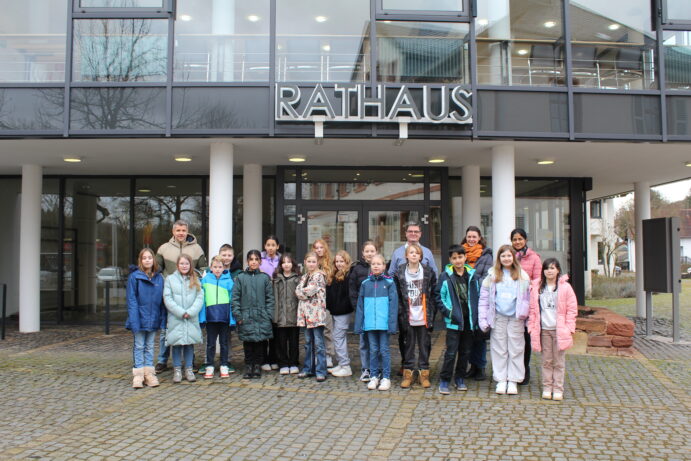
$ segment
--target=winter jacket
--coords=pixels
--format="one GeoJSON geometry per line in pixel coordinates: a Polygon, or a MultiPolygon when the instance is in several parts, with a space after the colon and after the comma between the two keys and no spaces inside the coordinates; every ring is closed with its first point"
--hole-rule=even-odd
{"type": "MultiPolygon", "coordinates": [[[[409,245],[405,244],[395,249],[392,254],[389,266],[388,275],[393,278],[397,272],[400,265],[406,263],[405,251],[409,245]]],[[[420,245],[423,252],[423,256],[420,262],[430,267],[433,271],[435,275],[435,278],[438,278],[439,272],[432,252],[427,247],[420,245]]]]}
{"type": "Polygon", "coordinates": [[[233,281],[236,279],[238,274],[243,270],[241,262],[236,259],[234,259],[231,263],[229,269],[226,269],[230,274],[233,281]]]}
{"type": "Polygon", "coordinates": [[[233,316],[230,301],[231,303],[232,289],[234,283],[229,272],[225,270],[218,279],[212,272],[207,273],[202,280],[202,285],[204,292],[204,304],[199,316],[200,323],[213,322],[227,323],[231,326],[235,326],[236,322],[233,316]]]}
{"type": "MultiPolygon", "coordinates": [[[[568,275],[563,275],[558,279],[557,290],[557,328],[556,328],[559,350],[565,350],[569,348],[573,345],[573,337],[576,327],[576,319],[578,312],[578,303],[574,290],[568,282],[568,275]]],[[[531,348],[536,351],[541,351],[541,322],[539,296],[540,296],[540,280],[532,280],[530,296],[530,311],[527,326],[531,339],[531,348]]]]}
{"type": "Polygon", "coordinates": [[[188,255],[192,260],[192,267],[202,272],[207,266],[207,262],[203,250],[197,241],[194,235],[188,233],[186,241],[181,244],[173,237],[170,240],[159,247],[156,254],[156,259],[158,266],[162,269],[164,278],[177,271],[177,259],[182,254],[188,255]]]}
{"type": "Polygon", "coordinates": [[[326,316],[326,282],[324,274],[320,271],[317,271],[312,274],[306,274],[301,277],[295,291],[296,295],[299,300],[297,314],[297,326],[309,328],[313,328],[325,326],[326,316]]]}
{"type": "Polygon", "coordinates": [[[395,282],[389,277],[383,274],[379,275],[371,274],[368,278],[363,281],[361,286],[356,307],[354,325],[354,331],[357,335],[369,331],[386,331],[390,334],[397,334],[398,314],[398,297],[395,282]]]}
{"type": "Polygon", "coordinates": [[[275,271],[278,266],[280,260],[281,254],[277,253],[273,258],[269,258],[264,250],[261,255],[260,271],[264,272],[271,278],[273,278],[275,271]]]}
{"type": "Polygon", "coordinates": [[[491,248],[485,247],[481,255],[476,262],[474,267],[475,271],[475,275],[481,285],[494,263],[493,252],[491,248]]]}
{"type": "Polygon", "coordinates": [[[334,277],[331,284],[326,287],[326,305],[327,309],[331,315],[346,315],[352,313],[354,310],[349,293],[349,279],[350,273],[341,281],[337,281],[334,277]]]}
{"type": "MultiPolygon", "coordinates": [[[[453,279],[455,270],[453,264],[448,264],[442,274],[436,287],[435,294],[437,304],[445,321],[447,329],[456,330],[464,330],[465,328],[462,307],[453,279]]],[[[478,307],[480,295],[480,282],[476,276],[477,271],[466,263],[465,268],[468,274],[468,309],[469,313],[468,318],[470,326],[469,330],[474,331],[479,329],[479,312],[478,307]]]]}
{"type": "MultiPolygon", "coordinates": [[[[482,331],[486,331],[491,328],[493,328],[496,315],[495,307],[496,287],[494,270],[492,267],[482,283],[481,288],[479,304],[479,325],[482,331]]],[[[526,320],[529,314],[530,290],[530,282],[528,274],[522,270],[517,285],[516,318],[520,320],[526,320]]]]}
{"type": "Polygon", "coordinates": [[[127,297],[128,315],[125,327],[133,332],[148,331],[155,331],[166,327],[166,311],[163,300],[164,279],[160,273],[154,274],[151,279],[142,271],[136,266],[131,266],[128,281],[126,293],[127,297]]]}
{"type": "Polygon", "coordinates": [[[176,271],[165,279],[164,294],[165,305],[168,311],[167,320],[166,342],[168,346],[197,344],[202,342],[202,334],[198,316],[204,301],[204,291],[190,286],[189,278],[183,276],[176,271]],[[182,318],[185,313],[189,315],[188,319],[182,318]]]}
{"type": "MultiPolygon", "coordinates": [[[[434,309],[436,305],[436,299],[434,295],[436,284],[436,276],[434,270],[427,265],[420,263],[420,268],[423,272],[423,286],[422,290],[423,300],[422,300],[425,312],[426,328],[432,328],[434,317],[434,309]]],[[[400,326],[409,327],[409,308],[408,289],[405,275],[407,263],[400,264],[394,276],[394,281],[397,287],[398,307],[398,319],[400,326]]]]}
{"type": "Polygon", "coordinates": [[[357,305],[361,285],[363,281],[369,277],[370,271],[370,265],[365,261],[358,261],[352,265],[348,279],[349,281],[349,295],[351,303],[354,309],[357,305]]]}
{"type": "Polygon", "coordinates": [[[538,253],[527,247],[525,253],[522,251],[518,251],[516,257],[520,264],[522,268],[529,276],[531,280],[541,279],[542,262],[540,257],[538,253]]]}
{"type": "Polygon", "coordinates": [[[273,280],[273,284],[275,307],[274,311],[273,322],[279,327],[297,327],[297,319],[298,299],[295,293],[298,284],[300,280],[300,276],[294,273],[287,277],[280,271],[273,280]]]}
{"type": "Polygon", "coordinates": [[[244,342],[259,342],[273,338],[272,323],[275,306],[271,278],[259,270],[251,270],[247,269],[238,275],[233,286],[232,303],[233,311],[237,324],[239,339],[244,342]]]}

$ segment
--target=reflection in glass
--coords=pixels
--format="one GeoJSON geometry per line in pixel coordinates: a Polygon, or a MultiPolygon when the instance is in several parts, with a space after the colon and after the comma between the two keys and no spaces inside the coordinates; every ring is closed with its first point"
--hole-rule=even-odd
{"type": "Polygon", "coordinates": [[[463,83],[469,83],[468,57],[469,37],[469,28],[468,24],[392,21],[377,21],[377,39],[378,49],[377,70],[378,80],[384,82],[463,83]]]}
{"type": "Polygon", "coordinates": [[[302,187],[302,200],[424,200],[424,183],[420,182],[383,183],[381,182],[370,183],[366,182],[353,182],[344,183],[307,183],[303,182],[302,187]]]}
{"type": "Polygon", "coordinates": [[[41,294],[40,298],[41,320],[62,320],[57,318],[58,298],[58,275],[60,262],[59,257],[60,244],[59,235],[59,179],[44,179],[41,201],[41,240],[40,273],[40,288],[41,294]]]}
{"type": "Polygon", "coordinates": [[[175,28],[175,64],[174,77],[175,81],[224,82],[269,81],[269,37],[270,17],[268,0],[257,0],[250,2],[210,2],[206,0],[178,0],[175,28]]]}
{"type": "Polygon", "coordinates": [[[663,38],[666,82],[667,89],[676,89],[687,90],[691,89],[691,32],[687,31],[663,31],[663,38]]]}
{"type": "Polygon", "coordinates": [[[57,82],[65,80],[66,16],[67,10],[65,2],[38,0],[0,0],[0,31],[1,42],[0,49],[0,82],[57,82]]]}
{"type": "Polygon", "coordinates": [[[463,11],[463,0],[382,0],[382,6],[383,10],[420,11],[426,12],[431,11],[439,12],[444,11],[453,11],[458,12],[463,11]]]}
{"type": "Polygon", "coordinates": [[[77,130],[102,130],[125,129],[148,130],[162,130],[165,126],[166,113],[165,88],[129,88],[73,88],[71,92],[71,107],[70,128],[77,130]]]}
{"type": "Polygon", "coordinates": [[[619,89],[657,89],[654,67],[655,34],[651,28],[651,5],[649,0],[609,0],[605,2],[598,0],[571,0],[570,5],[570,15],[572,39],[573,81],[574,86],[619,89]]]}
{"type": "Polygon", "coordinates": [[[268,120],[265,112],[269,106],[269,91],[265,88],[256,88],[247,87],[243,88],[174,88],[173,93],[173,120],[172,125],[174,129],[226,129],[249,128],[253,129],[268,128],[268,120]]]}
{"type": "Polygon", "coordinates": [[[671,135],[683,135],[688,136],[691,132],[691,97],[667,97],[667,119],[668,133],[671,135]]]}
{"type": "Polygon", "coordinates": [[[481,131],[515,131],[562,133],[568,133],[568,122],[567,95],[563,93],[547,92],[491,91],[479,91],[478,122],[481,131]]]}
{"type": "Polygon", "coordinates": [[[661,133],[660,108],[660,98],[655,96],[628,95],[595,94],[574,94],[574,110],[575,132],[580,133],[613,134],[656,135],[661,133]]]}
{"type": "Polygon", "coordinates": [[[74,20],[73,81],[142,82],[166,81],[167,51],[167,21],[146,19],[95,19],[95,20],[74,20]]]}
{"type": "Polygon", "coordinates": [[[362,82],[369,78],[369,32],[370,4],[369,0],[352,0],[348,2],[327,2],[318,0],[277,1],[276,10],[276,80],[281,81],[299,81],[362,82]]]}
{"type": "Polygon", "coordinates": [[[685,21],[691,21],[691,3],[687,0],[664,0],[664,9],[665,7],[664,15],[666,19],[672,21],[676,20],[685,21]]]}
{"type": "Polygon", "coordinates": [[[564,86],[564,66],[562,0],[490,0],[478,2],[478,14],[475,22],[477,38],[477,70],[479,83],[491,85],[564,86]]]}
{"type": "Polygon", "coordinates": [[[290,253],[299,258],[299,255],[296,255],[297,247],[297,220],[296,205],[284,205],[283,220],[283,230],[284,240],[282,243],[283,252],[290,253]]]}
{"type": "Polygon", "coordinates": [[[410,221],[420,222],[421,215],[418,211],[368,211],[368,240],[373,240],[379,250],[389,262],[394,250],[406,243],[404,224],[410,221]]]}
{"type": "Polygon", "coordinates": [[[311,248],[312,244],[318,239],[323,239],[327,244],[333,256],[339,250],[345,249],[352,257],[358,254],[358,227],[359,215],[358,211],[324,211],[310,210],[307,214],[307,248],[311,248]]]}
{"type": "Polygon", "coordinates": [[[79,6],[82,8],[162,8],[164,0],[79,0],[79,6]]]}
{"type": "Polygon", "coordinates": [[[33,89],[5,88],[0,90],[0,131],[5,130],[58,130],[63,128],[64,96],[64,90],[51,88],[33,89]]]}
{"type": "Polygon", "coordinates": [[[433,255],[437,268],[443,268],[446,262],[443,258],[447,258],[447,253],[442,251],[441,245],[442,223],[441,206],[432,206],[430,209],[430,214],[429,227],[430,231],[429,240],[429,247],[433,255]]]}

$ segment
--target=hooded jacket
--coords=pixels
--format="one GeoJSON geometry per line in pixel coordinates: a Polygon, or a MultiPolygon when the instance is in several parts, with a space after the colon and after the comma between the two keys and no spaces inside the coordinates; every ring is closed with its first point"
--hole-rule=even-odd
{"type": "Polygon", "coordinates": [[[278,266],[281,256],[281,254],[277,252],[274,258],[269,258],[265,251],[261,251],[261,257],[260,270],[265,273],[271,278],[273,278],[275,271],[278,266]]]}
{"type": "Polygon", "coordinates": [[[398,298],[396,286],[393,279],[383,274],[377,275],[371,274],[368,278],[363,281],[361,285],[355,312],[354,331],[357,335],[369,331],[386,331],[390,334],[397,334],[398,314],[398,298]]]}
{"type": "MultiPolygon", "coordinates": [[[[434,314],[434,308],[436,304],[436,299],[434,294],[436,285],[436,276],[434,270],[426,264],[420,263],[420,268],[423,272],[423,278],[422,299],[425,315],[426,327],[431,328],[433,324],[434,314]]],[[[398,305],[398,320],[400,325],[406,327],[410,326],[409,321],[409,308],[408,289],[405,275],[407,263],[399,264],[394,276],[394,281],[397,287],[398,305]]]]}
{"type": "Polygon", "coordinates": [[[202,335],[198,316],[204,301],[204,294],[202,290],[190,286],[189,278],[183,276],[176,271],[165,279],[164,294],[165,305],[168,311],[167,320],[166,344],[170,346],[198,344],[202,342],[202,335]],[[188,319],[182,318],[185,313],[189,315],[188,319]]]}
{"type": "Polygon", "coordinates": [[[481,284],[494,264],[493,251],[490,247],[485,247],[481,255],[476,262],[474,267],[475,273],[479,283],[481,284]]]}
{"type": "Polygon", "coordinates": [[[219,279],[211,272],[207,273],[202,280],[202,287],[204,291],[204,304],[200,312],[199,319],[200,323],[213,322],[227,323],[231,326],[235,326],[236,323],[232,313],[231,304],[232,288],[234,283],[229,271],[224,270],[219,279]]]}
{"type": "Polygon", "coordinates": [[[519,250],[516,254],[516,258],[519,262],[523,270],[527,273],[531,280],[541,279],[542,262],[539,254],[531,249],[526,247],[524,252],[519,250]]]}
{"type": "Polygon", "coordinates": [[[154,273],[150,280],[147,275],[136,266],[130,266],[130,272],[126,291],[128,312],[128,316],[125,327],[133,332],[148,331],[155,331],[165,327],[166,323],[166,309],[163,302],[164,279],[160,273],[154,273]]]}
{"type": "Polygon", "coordinates": [[[230,274],[233,281],[237,278],[237,276],[243,269],[241,262],[234,258],[230,265],[229,269],[226,269],[230,274]]]}
{"type": "Polygon", "coordinates": [[[270,277],[258,269],[254,270],[246,269],[237,276],[232,293],[232,302],[233,312],[236,320],[239,339],[244,342],[259,342],[273,338],[272,323],[275,306],[272,283],[270,277]]]}
{"type": "MultiPolygon", "coordinates": [[[[559,277],[557,285],[557,311],[556,320],[557,324],[556,329],[559,350],[565,350],[569,348],[573,345],[573,337],[576,327],[576,318],[578,314],[578,305],[576,296],[574,290],[568,282],[569,278],[567,274],[559,277]]],[[[541,279],[532,280],[530,296],[530,312],[527,325],[528,331],[530,333],[532,350],[541,351],[541,316],[539,296],[541,279]]]]}
{"type": "Polygon", "coordinates": [[[192,260],[192,264],[193,268],[202,271],[207,267],[207,262],[203,250],[197,241],[194,235],[188,234],[185,242],[179,243],[174,236],[167,242],[159,247],[156,254],[157,265],[162,268],[164,278],[177,271],[177,259],[182,254],[188,255],[192,260]]]}
{"type": "MultiPolygon", "coordinates": [[[[496,280],[494,272],[494,268],[491,268],[482,283],[481,288],[479,306],[479,325],[482,331],[486,331],[491,328],[493,328],[496,315],[495,305],[496,293],[496,280]]],[[[516,286],[516,310],[515,317],[519,320],[526,320],[529,314],[530,280],[527,273],[521,269],[521,273],[516,286]]]]}
{"type": "Polygon", "coordinates": [[[357,305],[360,289],[362,282],[369,277],[370,271],[370,265],[365,261],[357,261],[352,267],[348,278],[349,280],[349,293],[351,304],[355,309],[357,305]]]}
{"type": "Polygon", "coordinates": [[[275,306],[273,320],[277,327],[297,327],[297,321],[298,299],[296,295],[296,288],[300,280],[300,276],[296,273],[292,273],[288,276],[284,276],[283,272],[278,272],[273,281],[273,286],[275,306]]]}
{"type": "MultiPolygon", "coordinates": [[[[447,329],[456,330],[465,330],[463,312],[461,302],[454,285],[454,265],[448,264],[441,275],[435,291],[435,295],[437,302],[439,308],[445,321],[447,329]]],[[[474,331],[479,329],[479,313],[478,308],[480,293],[480,282],[476,276],[477,271],[466,263],[465,268],[468,274],[468,308],[469,314],[468,319],[470,324],[469,329],[474,331]]]]}
{"type": "Polygon", "coordinates": [[[327,309],[331,315],[346,315],[352,313],[354,310],[349,292],[350,282],[350,271],[341,282],[334,277],[332,280],[331,284],[326,287],[326,303],[327,309]]]}

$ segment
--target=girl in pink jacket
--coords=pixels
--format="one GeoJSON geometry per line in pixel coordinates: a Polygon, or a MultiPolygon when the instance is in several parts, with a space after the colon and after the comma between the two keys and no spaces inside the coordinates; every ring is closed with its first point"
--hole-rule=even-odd
{"type": "Polygon", "coordinates": [[[530,311],[528,319],[528,326],[533,350],[542,351],[543,399],[562,400],[563,396],[565,369],[565,351],[572,346],[578,310],[576,294],[568,282],[568,275],[562,275],[559,261],[554,258],[549,258],[543,262],[541,278],[532,282],[530,297],[530,311]]]}

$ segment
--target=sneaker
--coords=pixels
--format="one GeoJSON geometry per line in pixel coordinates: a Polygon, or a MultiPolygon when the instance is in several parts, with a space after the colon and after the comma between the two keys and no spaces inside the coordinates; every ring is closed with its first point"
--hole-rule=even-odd
{"type": "Polygon", "coordinates": [[[272,364],[271,363],[270,368],[272,370],[278,370],[279,368],[278,364],[274,364],[276,363],[272,364]]]}
{"type": "Polygon", "coordinates": [[[305,379],[314,376],[314,374],[305,372],[301,372],[296,376],[300,379],[305,379]]]}
{"type": "Polygon", "coordinates": [[[360,377],[360,381],[363,382],[369,382],[371,378],[369,369],[363,369],[363,370],[360,377]]]}
{"type": "Polygon", "coordinates": [[[496,394],[500,394],[501,395],[506,394],[507,388],[507,382],[505,381],[502,381],[498,382],[495,390],[496,394]]]}
{"type": "Polygon", "coordinates": [[[223,378],[229,378],[229,367],[224,365],[223,364],[220,368],[220,377],[223,378]]]}
{"type": "Polygon", "coordinates": [[[328,370],[328,368],[332,368],[334,367],[333,362],[333,360],[331,356],[327,355],[326,360],[326,364],[328,370]]]}
{"type": "Polygon", "coordinates": [[[165,363],[157,363],[155,366],[155,372],[157,373],[161,373],[167,370],[168,368],[167,364],[165,363]]]}
{"type": "Polygon", "coordinates": [[[207,366],[206,364],[202,364],[199,368],[196,373],[201,375],[205,375],[206,373],[207,366]]]}
{"type": "Polygon", "coordinates": [[[441,380],[439,386],[439,393],[443,395],[449,395],[450,393],[449,387],[449,383],[450,382],[446,381],[441,380]]]}
{"type": "Polygon", "coordinates": [[[290,374],[298,374],[300,371],[298,367],[297,366],[293,366],[289,368],[290,374]]]}
{"type": "Polygon", "coordinates": [[[236,370],[233,366],[229,364],[227,367],[229,375],[230,374],[235,373],[236,371],[236,370]]]}
{"type": "Polygon", "coordinates": [[[322,375],[316,375],[316,381],[318,382],[322,382],[326,381],[326,377],[322,375]]]}
{"type": "Polygon", "coordinates": [[[214,367],[212,366],[206,366],[205,369],[204,376],[203,374],[204,379],[212,379],[214,376],[214,367]]]}
{"type": "Polygon", "coordinates": [[[352,371],[351,366],[348,365],[344,366],[340,366],[336,368],[332,374],[332,376],[337,377],[347,377],[352,376],[352,371]]]}
{"type": "Polygon", "coordinates": [[[281,367],[279,371],[279,374],[282,375],[288,375],[290,372],[290,368],[288,367],[281,367]]]}
{"type": "Polygon", "coordinates": [[[332,374],[337,371],[341,368],[339,364],[338,366],[330,368],[327,368],[327,372],[330,374],[332,374]]]}
{"type": "Polygon", "coordinates": [[[272,369],[270,364],[265,364],[261,365],[261,370],[264,371],[271,371],[271,369],[272,369]]]}
{"type": "Polygon", "coordinates": [[[553,399],[552,398],[552,394],[551,390],[547,389],[544,389],[542,393],[542,399],[549,400],[553,399]]]}
{"type": "Polygon", "coordinates": [[[510,395],[516,395],[518,394],[517,383],[512,381],[510,382],[508,382],[506,393],[510,395]]]}
{"type": "Polygon", "coordinates": [[[182,371],[181,367],[174,367],[173,372],[173,383],[178,384],[176,383],[181,383],[182,379],[182,371]]]}
{"type": "Polygon", "coordinates": [[[388,391],[391,387],[391,383],[390,379],[386,378],[383,378],[380,382],[378,389],[380,391],[388,391]]]}
{"type": "Polygon", "coordinates": [[[464,379],[459,377],[456,377],[454,381],[455,387],[460,391],[466,391],[468,390],[467,386],[464,382],[464,379]]]}
{"type": "Polygon", "coordinates": [[[562,401],[563,399],[563,393],[559,392],[554,392],[552,396],[552,400],[558,401],[562,401]]]}
{"type": "Polygon", "coordinates": [[[375,377],[370,379],[368,384],[367,387],[370,390],[376,390],[378,387],[379,383],[379,379],[375,377]]]}
{"type": "Polygon", "coordinates": [[[184,372],[185,378],[188,382],[195,382],[196,380],[196,378],[192,367],[187,367],[189,368],[185,368],[184,372]]]}

